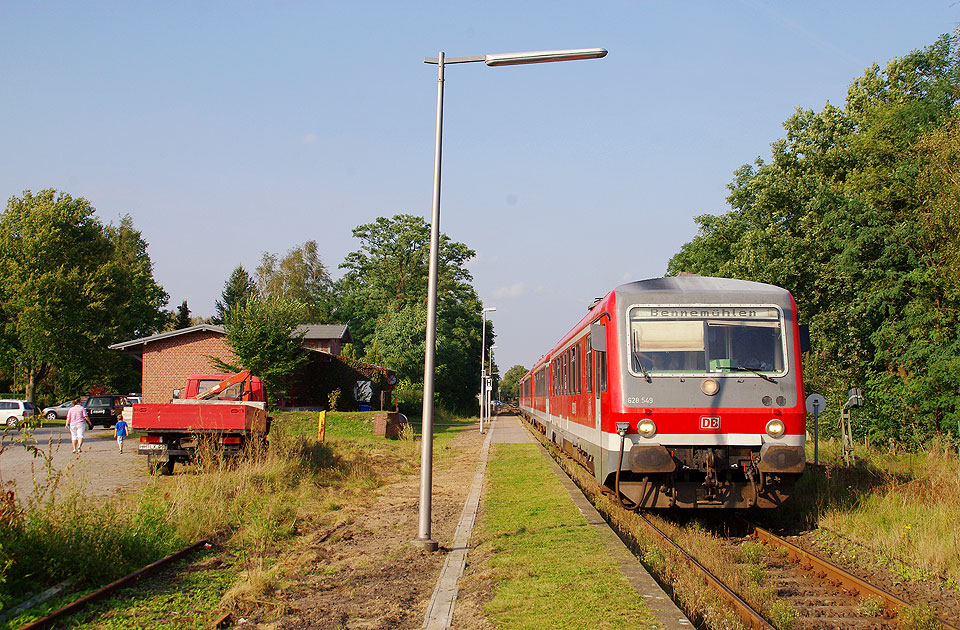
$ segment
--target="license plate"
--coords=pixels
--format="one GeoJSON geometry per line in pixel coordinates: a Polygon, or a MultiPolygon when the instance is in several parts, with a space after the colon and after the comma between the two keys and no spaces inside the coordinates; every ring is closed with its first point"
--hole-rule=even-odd
{"type": "Polygon", "coordinates": [[[139,450],[162,450],[166,448],[165,444],[153,443],[148,443],[139,445],[139,450]]]}

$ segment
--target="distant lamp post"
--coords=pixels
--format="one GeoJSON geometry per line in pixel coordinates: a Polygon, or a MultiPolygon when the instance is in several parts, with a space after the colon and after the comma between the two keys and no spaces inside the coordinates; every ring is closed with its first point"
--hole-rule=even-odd
{"type": "Polygon", "coordinates": [[[482,319],[481,354],[480,373],[481,377],[479,402],[480,412],[479,424],[480,428],[480,434],[484,433],[484,400],[486,387],[485,364],[485,331],[486,313],[496,311],[496,307],[483,308],[481,313],[482,319]]]}
{"type": "Polygon", "coordinates": [[[418,537],[412,542],[434,552],[439,544],[431,539],[431,524],[434,390],[439,231],[441,175],[443,95],[444,69],[446,64],[482,62],[491,67],[500,66],[600,58],[604,57],[608,52],[602,48],[543,51],[484,55],[446,59],[442,51],[434,58],[425,58],[423,62],[438,65],[434,179],[430,250],[424,370],[420,496],[418,537]]]}
{"type": "Polygon", "coordinates": [[[491,419],[492,415],[491,397],[493,386],[493,374],[492,370],[493,358],[493,350],[497,347],[495,344],[491,346],[491,352],[489,358],[489,363],[487,373],[488,377],[486,391],[487,417],[491,419]]]}

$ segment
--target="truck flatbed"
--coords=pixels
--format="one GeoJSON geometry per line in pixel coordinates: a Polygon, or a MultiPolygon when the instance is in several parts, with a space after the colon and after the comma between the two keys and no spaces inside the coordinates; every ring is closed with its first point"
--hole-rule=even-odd
{"type": "Polygon", "coordinates": [[[238,431],[266,433],[268,426],[268,419],[263,404],[213,400],[209,401],[185,400],[171,404],[141,403],[133,406],[134,425],[138,431],[164,430],[201,431],[238,431]]]}

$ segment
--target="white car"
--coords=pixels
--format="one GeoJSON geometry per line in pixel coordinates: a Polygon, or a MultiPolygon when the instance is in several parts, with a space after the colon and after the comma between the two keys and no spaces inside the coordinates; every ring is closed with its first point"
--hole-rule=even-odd
{"type": "Polygon", "coordinates": [[[22,400],[6,399],[0,400],[0,424],[4,424],[8,426],[22,426],[27,418],[34,417],[39,415],[38,409],[34,403],[22,400]]]}
{"type": "Polygon", "coordinates": [[[138,404],[142,402],[142,397],[138,396],[126,396],[126,403],[122,410],[122,419],[127,422],[128,429],[133,429],[133,405],[138,404]]]}

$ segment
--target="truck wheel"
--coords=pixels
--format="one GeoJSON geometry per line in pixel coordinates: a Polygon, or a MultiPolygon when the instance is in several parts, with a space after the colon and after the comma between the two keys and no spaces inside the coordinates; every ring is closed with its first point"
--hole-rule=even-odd
{"type": "Polygon", "coordinates": [[[174,466],[174,461],[159,461],[154,455],[147,455],[148,470],[151,475],[162,475],[167,476],[172,474],[174,466]]]}

